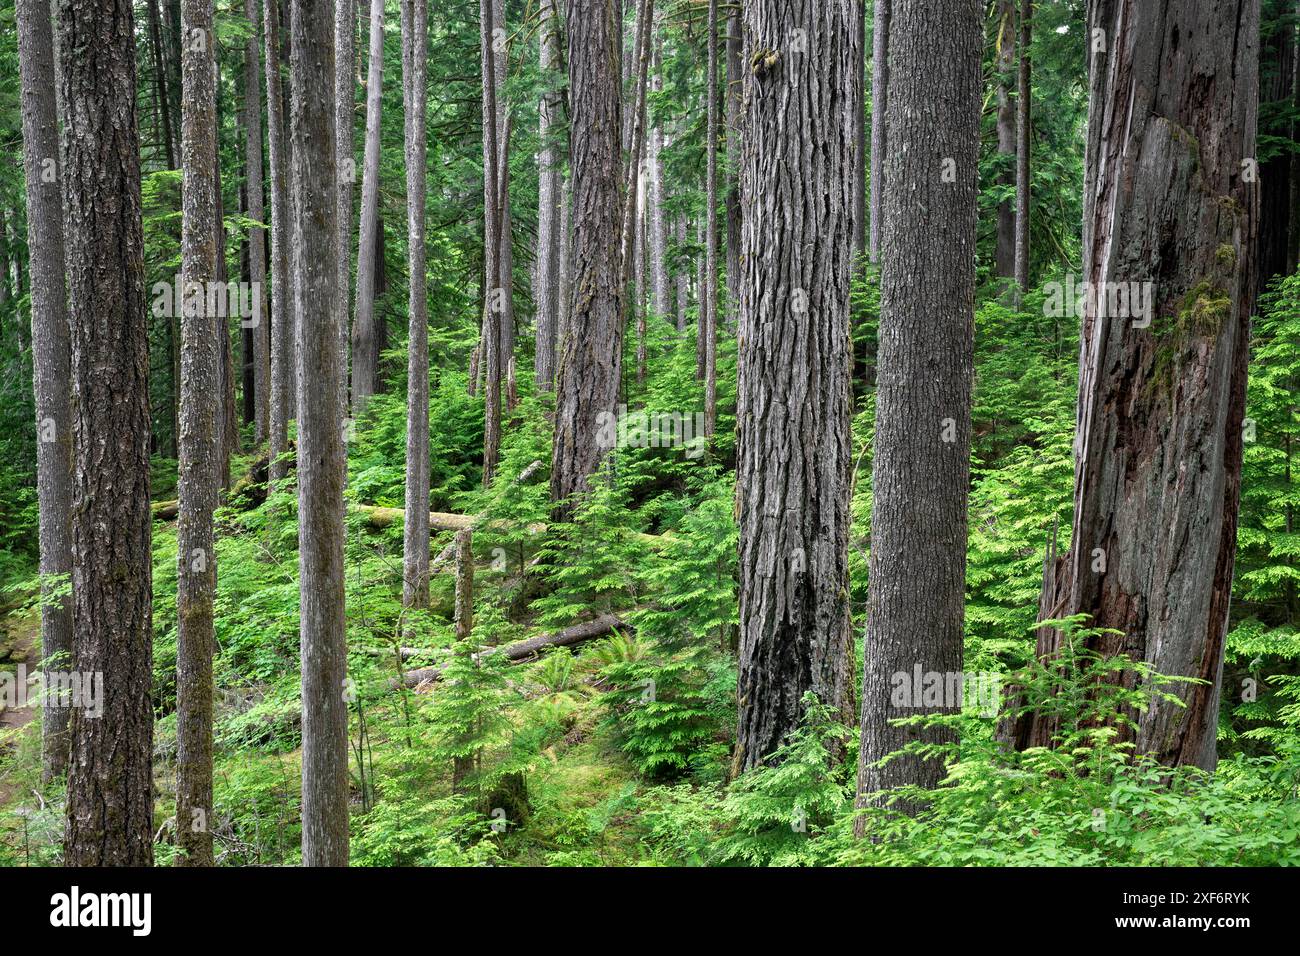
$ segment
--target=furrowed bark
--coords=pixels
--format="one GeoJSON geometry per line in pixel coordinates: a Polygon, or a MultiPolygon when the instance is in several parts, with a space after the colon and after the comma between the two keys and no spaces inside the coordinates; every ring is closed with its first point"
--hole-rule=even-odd
{"type": "Polygon", "coordinates": [[[805,692],[811,691],[847,723],[852,722],[853,670],[848,593],[849,482],[851,465],[849,320],[853,195],[852,109],[857,59],[854,0],[754,0],[744,9],[747,41],[746,144],[743,165],[743,284],[740,325],[737,504],[740,533],[740,624],[737,741],[732,771],[743,771],[764,763],[803,718],[805,692]]]}
{"type": "Polygon", "coordinates": [[[136,95],[135,30],[131,5],[64,0],[58,10],[61,100],[65,108],[62,150],[70,326],[74,464],[72,508],[73,670],[102,680],[102,714],[90,715],[81,708],[72,708],[64,854],[68,866],[151,866],[153,859],[151,522],[149,508],[148,342],[136,95]]]}
{"type": "Polygon", "coordinates": [[[302,784],[302,861],[305,866],[345,866],[348,862],[348,718],[343,689],[347,665],[344,593],[344,510],[345,452],[337,402],[342,374],[338,303],[341,292],[337,264],[337,183],[334,102],[334,29],[332,8],[305,0],[291,0],[292,82],[291,124],[294,202],[293,242],[297,250],[296,312],[305,320],[298,330],[298,481],[303,729],[302,784]]]}
{"type": "Polygon", "coordinates": [[[180,317],[182,344],[181,418],[177,542],[177,718],[176,816],[177,866],[211,866],[214,860],[210,826],[213,804],[213,671],[216,562],[213,520],[219,484],[218,401],[223,400],[220,341],[225,334],[225,317],[207,308],[206,291],[218,278],[218,219],[216,99],[212,0],[182,0],[182,137],[185,162],[183,172],[182,288],[185,299],[180,317]]]}

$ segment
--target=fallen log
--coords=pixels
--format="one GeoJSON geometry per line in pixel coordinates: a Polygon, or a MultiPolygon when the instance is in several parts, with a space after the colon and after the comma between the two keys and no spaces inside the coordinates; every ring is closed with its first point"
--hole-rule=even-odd
{"type": "MultiPolygon", "coordinates": [[[[572,646],[596,638],[605,636],[627,626],[616,614],[604,614],[588,622],[569,627],[561,631],[528,639],[500,647],[490,648],[474,655],[476,661],[492,655],[503,655],[512,663],[526,660],[546,648],[572,646]]],[[[391,691],[403,685],[408,688],[415,688],[425,682],[440,680],[445,664],[410,671],[404,674],[400,686],[397,678],[389,679],[388,686],[391,691]]]]}

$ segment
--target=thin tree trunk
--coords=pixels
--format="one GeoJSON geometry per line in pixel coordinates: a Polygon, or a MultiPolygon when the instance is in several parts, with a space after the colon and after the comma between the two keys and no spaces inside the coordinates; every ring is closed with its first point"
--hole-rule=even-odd
{"type": "Polygon", "coordinates": [[[355,179],[354,139],[356,64],[356,0],[336,0],[335,19],[335,47],[336,51],[335,90],[336,160],[339,190],[337,200],[338,214],[336,263],[339,273],[340,351],[343,373],[340,381],[339,408],[340,422],[348,417],[348,365],[351,271],[351,241],[353,186],[355,179]]]}
{"type": "Polygon", "coordinates": [[[379,382],[378,371],[379,355],[375,313],[377,272],[382,268],[380,239],[379,202],[384,32],[384,0],[371,0],[366,113],[366,133],[357,268],[355,317],[352,333],[352,413],[354,418],[360,418],[369,398],[378,391],[379,382]]]}
{"type": "Polygon", "coordinates": [[[288,424],[293,405],[291,367],[294,361],[294,279],[290,273],[291,254],[290,232],[294,219],[290,206],[289,151],[279,55],[281,46],[279,0],[264,0],[269,160],[271,183],[271,240],[272,304],[270,328],[270,386],[269,405],[270,481],[279,481],[287,475],[287,464],[282,457],[288,449],[288,424]]]}
{"type": "MultiPolygon", "coordinates": [[[[50,670],[66,669],[73,646],[71,601],[56,596],[72,567],[72,423],[70,415],[70,338],[65,282],[63,213],[58,172],[59,126],[55,90],[54,43],[49,0],[19,0],[16,10],[18,37],[32,315],[33,389],[38,430],[37,461],[41,585],[41,655],[50,670]]],[[[68,768],[68,707],[48,698],[42,715],[42,780],[47,783],[65,775],[68,768]]]]}
{"type": "Polygon", "coordinates": [[[502,211],[499,194],[500,179],[498,165],[500,161],[495,59],[497,55],[493,0],[480,0],[480,28],[484,178],[484,264],[484,308],[481,330],[481,361],[485,369],[485,415],[483,485],[488,487],[496,474],[501,438],[501,381],[504,362],[501,354],[503,345],[502,326],[503,300],[508,293],[503,289],[503,272],[500,260],[502,211]]]}
{"type": "Polygon", "coordinates": [[[426,609],[429,601],[430,512],[429,373],[425,235],[426,173],[427,5],[423,0],[402,0],[403,84],[405,123],[405,160],[407,180],[409,291],[408,376],[403,583],[403,607],[410,610],[426,609]]]}
{"type": "MultiPolygon", "coordinates": [[[[997,11],[996,57],[997,95],[997,116],[996,120],[997,154],[1006,167],[999,177],[999,185],[1015,189],[1018,171],[1017,102],[1011,91],[1011,75],[1017,64],[1017,0],[999,0],[997,11]]],[[[1014,280],[1016,274],[1016,203],[1014,197],[1008,197],[998,205],[995,253],[995,271],[997,276],[1014,280]]]]}
{"type": "Polygon", "coordinates": [[[498,190],[500,213],[498,237],[501,299],[500,324],[500,351],[501,373],[506,384],[506,410],[513,410],[517,403],[517,387],[515,379],[515,313],[513,295],[513,222],[509,189],[510,179],[509,154],[511,135],[511,123],[506,95],[507,69],[509,53],[505,0],[494,0],[493,21],[500,46],[494,59],[496,117],[498,145],[497,173],[501,180],[498,190]]]}
{"type": "Polygon", "coordinates": [[[741,260],[743,211],[740,190],[740,167],[743,144],[743,73],[742,56],[743,34],[743,0],[733,0],[727,26],[726,54],[727,72],[726,118],[727,154],[727,188],[726,205],[727,227],[727,273],[728,307],[725,311],[730,329],[734,329],[740,303],[742,276],[741,260]]]}
{"type": "MultiPolygon", "coordinates": [[[[1294,156],[1289,148],[1282,148],[1268,161],[1260,164],[1259,175],[1261,193],[1257,287],[1262,290],[1273,277],[1293,271],[1296,263],[1289,252],[1295,206],[1291,202],[1294,156]]],[[[1289,111],[1295,98],[1296,24],[1291,18],[1297,13],[1292,3],[1262,8],[1273,15],[1274,22],[1267,38],[1262,38],[1260,85],[1260,106],[1271,114],[1273,121],[1259,132],[1290,141],[1295,133],[1293,116],[1289,111]]]]}
{"type": "MultiPolygon", "coordinates": [[[[271,394],[272,390],[271,341],[272,328],[266,308],[266,231],[259,226],[249,229],[249,270],[254,296],[256,323],[252,326],[255,444],[265,443],[271,430],[271,394]]],[[[245,49],[245,93],[244,116],[246,180],[246,198],[249,218],[258,223],[265,223],[261,95],[262,74],[257,26],[257,0],[245,0],[245,13],[253,29],[245,49]]],[[[275,294],[279,299],[283,287],[276,281],[275,294]]],[[[274,168],[275,133],[273,128],[271,135],[274,168]]],[[[277,253],[273,236],[272,254],[277,253]]],[[[268,78],[272,60],[268,58],[268,78]]],[[[273,168],[273,206],[275,201],[273,168]]]]}
{"type": "Polygon", "coordinates": [[[565,175],[562,180],[559,216],[559,257],[557,279],[558,286],[556,344],[556,375],[558,379],[559,359],[563,352],[562,344],[570,326],[569,320],[572,312],[572,290],[571,273],[572,247],[571,208],[572,201],[570,177],[565,175]]]}
{"type": "MultiPolygon", "coordinates": [[[[632,108],[633,123],[631,129],[628,161],[624,176],[625,188],[623,196],[621,244],[622,282],[625,288],[633,277],[633,250],[635,242],[635,222],[640,165],[644,148],[645,123],[644,118],[649,65],[649,46],[650,24],[654,11],[654,0],[640,0],[640,8],[638,12],[635,47],[636,69],[632,108]]],[[[625,296],[630,304],[632,298],[625,296]]]]}
{"type": "Polygon", "coordinates": [[[173,149],[174,138],[170,96],[168,90],[166,63],[164,57],[161,38],[160,16],[158,8],[158,0],[147,0],[147,11],[149,23],[150,43],[163,137],[164,153],[168,169],[175,169],[176,158],[173,149]]]}
{"type": "MultiPolygon", "coordinates": [[[[665,174],[661,155],[664,148],[664,133],[662,121],[655,121],[651,129],[648,162],[650,205],[650,260],[652,299],[652,310],[660,321],[668,320],[670,314],[670,294],[667,255],[667,231],[665,174]]],[[[652,90],[658,95],[663,89],[662,37],[664,16],[662,9],[656,13],[652,60],[652,90]]]]}
{"type": "Polygon", "coordinates": [[[182,287],[185,303],[181,313],[182,347],[181,421],[177,532],[177,725],[176,810],[177,866],[211,866],[214,860],[209,820],[213,804],[213,667],[216,563],[213,515],[217,502],[220,446],[218,403],[223,400],[220,341],[226,320],[215,307],[209,311],[206,291],[217,283],[218,247],[217,128],[213,17],[213,0],[182,0],[183,50],[182,54],[182,140],[187,161],[183,171],[182,287]]]}
{"type": "Polygon", "coordinates": [[[343,866],[348,864],[348,715],[343,690],[347,667],[344,584],[344,512],[345,452],[337,402],[343,374],[338,302],[342,291],[336,266],[338,194],[334,105],[334,31],[332,7],[307,0],[291,0],[292,42],[291,66],[292,84],[291,126],[297,275],[298,311],[305,323],[299,330],[298,469],[302,698],[302,864],[309,866],[343,866]]]}
{"type": "Polygon", "coordinates": [[[737,497],[739,531],[740,623],[737,740],[733,768],[736,773],[763,764],[800,723],[809,691],[848,723],[852,720],[853,646],[848,595],[849,486],[851,463],[849,322],[853,201],[852,109],[857,57],[856,2],[753,0],[745,7],[745,33],[756,50],[781,50],[793,34],[806,37],[807,49],[756,59],[747,82],[746,150],[744,155],[743,284],[740,328],[737,497]]]}
{"type": "Polygon", "coordinates": [[[870,206],[869,256],[872,262],[878,262],[879,256],[882,206],[885,188],[885,163],[887,143],[886,110],[889,93],[890,70],[888,54],[892,0],[874,0],[873,40],[870,206]]]}
{"type": "Polygon", "coordinates": [[[552,80],[552,74],[560,65],[558,0],[540,0],[540,6],[539,63],[545,86],[539,105],[539,184],[535,354],[535,378],[538,391],[550,391],[554,385],[559,304],[558,274],[562,239],[558,230],[563,175],[558,140],[558,122],[561,118],[561,98],[552,80]]]}
{"type": "Polygon", "coordinates": [[[717,0],[708,0],[708,23],[706,161],[706,197],[705,220],[706,246],[706,284],[703,293],[705,300],[702,310],[706,338],[705,347],[705,387],[704,436],[711,439],[715,435],[717,420],[716,373],[718,284],[717,193],[718,97],[718,43],[717,0]]]}
{"type": "Polygon", "coordinates": [[[620,140],[623,132],[619,83],[617,4],[612,0],[600,4],[570,0],[567,19],[569,35],[570,142],[574,208],[573,293],[569,333],[564,337],[560,368],[551,472],[550,495],[556,517],[567,518],[608,451],[600,441],[600,424],[615,414],[620,386],[623,332],[622,281],[620,246],[620,140]]]}
{"type": "Polygon", "coordinates": [[[895,0],[891,3],[888,129],[889,145],[880,247],[882,303],[873,480],[872,532],[857,805],[874,801],[876,792],[904,784],[933,788],[942,777],[942,761],[907,755],[881,767],[876,763],[911,740],[948,741],[945,732],[893,726],[888,721],[917,714],[960,712],[960,701],[896,703],[896,674],[937,673],[949,677],[962,671],[967,517],[973,365],[973,324],[983,32],[979,0],[962,0],[938,8],[927,0],[895,0]]]}
{"type": "Polygon", "coordinates": [[[1031,68],[1030,55],[1032,0],[1021,0],[1017,110],[1016,114],[1017,132],[1015,271],[1016,284],[1022,292],[1028,289],[1030,244],[1030,180],[1031,118],[1031,68]]]}
{"type": "MultiPolygon", "coordinates": [[[[1256,155],[1258,3],[1254,0],[1219,0],[1197,4],[1159,0],[1133,7],[1118,0],[1089,0],[1087,26],[1113,39],[1106,51],[1093,54],[1085,188],[1083,248],[1084,278],[1096,289],[1147,285],[1149,311],[1111,316],[1089,304],[1082,319],[1076,439],[1075,508],[1070,550],[1048,569],[1043,602],[1053,620],[1077,613],[1090,615],[1090,626],[1117,630],[1089,642],[1104,655],[1124,653],[1164,675],[1200,678],[1207,683],[1169,687],[1184,707],[1156,699],[1118,737],[1165,764],[1214,769],[1224,647],[1236,543],[1251,314],[1255,293],[1259,188],[1257,178],[1243,175],[1242,160],[1256,155]]],[[[1050,714],[1033,714],[1010,730],[1017,746],[1049,746],[1058,729],[1050,714]]],[[[1053,657],[1061,647],[1061,632],[1041,629],[1038,657],[1053,657]]]]}
{"type": "Polygon", "coordinates": [[[65,108],[62,156],[69,296],[74,463],[72,509],[73,671],[102,678],[103,712],[92,716],[79,707],[71,711],[64,859],[68,866],[150,866],[153,860],[151,524],[149,482],[148,344],[136,95],[135,27],[131,5],[105,5],[94,0],[64,0],[58,7],[58,33],[66,39],[60,53],[62,100],[65,108]]]}

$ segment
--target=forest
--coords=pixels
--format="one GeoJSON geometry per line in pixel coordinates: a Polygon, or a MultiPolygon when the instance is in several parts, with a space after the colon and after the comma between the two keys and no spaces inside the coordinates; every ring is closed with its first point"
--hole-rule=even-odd
{"type": "Polygon", "coordinates": [[[1300,861],[1300,3],[1275,0],[0,0],[0,445],[0,867],[1282,867],[1300,861]]]}

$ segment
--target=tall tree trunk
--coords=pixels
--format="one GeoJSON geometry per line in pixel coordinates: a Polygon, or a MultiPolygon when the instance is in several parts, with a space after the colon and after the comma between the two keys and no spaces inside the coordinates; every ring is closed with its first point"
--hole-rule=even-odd
{"type": "Polygon", "coordinates": [[[369,398],[378,391],[379,379],[378,373],[379,355],[375,313],[377,274],[382,267],[379,203],[384,31],[384,0],[370,0],[369,53],[366,106],[366,134],[358,248],[356,302],[352,339],[352,413],[354,418],[360,417],[369,398]]]}
{"type": "Polygon", "coordinates": [[[402,0],[403,99],[405,116],[405,161],[407,177],[407,211],[409,282],[408,380],[403,583],[403,607],[414,610],[427,609],[429,598],[430,519],[429,374],[425,233],[426,179],[427,4],[422,0],[402,0]]]}
{"type": "MultiPolygon", "coordinates": [[[[1011,91],[1011,76],[1017,62],[1016,0],[999,0],[997,11],[997,31],[995,40],[997,88],[997,113],[996,118],[997,154],[1005,166],[999,177],[999,185],[1015,189],[1018,167],[1017,102],[1011,91]]],[[[1008,197],[998,205],[995,253],[995,272],[997,276],[1009,279],[1015,279],[1016,251],[1016,205],[1014,197],[1008,197]]]]}
{"type": "MultiPolygon", "coordinates": [[[[654,13],[654,0],[640,0],[637,22],[635,48],[636,71],[632,99],[632,125],[629,138],[629,154],[624,176],[625,188],[623,196],[621,244],[622,281],[625,288],[633,277],[633,250],[635,243],[635,221],[640,167],[644,146],[645,123],[644,118],[648,77],[650,24],[654,13]]],[[[632,297],[625,296],[630,305],[632,297]]]]}
{"type": "Polygon", "coordinates": [[[874,0],[873,27],[870,203],[869,256],[874,263],[879,261],[882,204],[885,190],[885,165],[887,142],[887,121],[886,110],[889,92],[890,70],[888,54],[892,0],[874,0]]]}
{"type": "Polygon", "coordinates": [[[921,673],[960,674],[962,666],[973,359],[973,317],[981,102],[982,14],[978,0],[960,0],[940,8],[925,0],[891,0],[889,34],[888,151],[880,235],[881,319],[873,473],[872,533],[857,805],[873,802],[876,792],[905,784],[934,788],[942,776],[942,762],[909,755],[879,768],[877,762],[913,739],[948,740],[943,732],[892,726],[892,718],[960,711],[960,702],[900,705],[894,701],[895,675],[921,673]]]}
{"type": "Polygon", "coordinates": [[[177,578],[177,708],[176,829],[179,865],[211,866],[214,858],[209,820],[213,804],[213,667],[216,563],[213,513],[217,504],[219,439],[217,406],[222,397],[220,362],[225,317],[207,306],[207,290],[216,285],[218,212],[216,90],[213,53],[213,0],[182,0],[183,49],[182,56],[182,141],[186,162],[183,171],[182,284],[185,304],[181,311],[182,367],[177,578]]]}
{"type": "Polygon", "coordinates": [[[704,433],[706,438],[712,438],[716,430],[717,414],[716,377],[718,281],[717,242],[717,164],[718,126],[718,43],[717,0],[709,0],[707,90],[706,161],[706,200],[705,219],[706,241],[706,285],[704,291],[705,301],[701,313],[707,317],[704,324],[706,332],[705,357],[705,386],[704,433]]]}
{"type": "Polygon", "coordinates": [[[1022,292],[1028,289],[1030,244],[1030,182],[1031,116],[1031,71],[1030,48],[1032,24],[1032,0],[1021,0],[1017,107],[1016,112],[1017,135],[1015,269],[1016,284],[1022,292]]]}
{"type": "Polygon", "coordinates": [[[335,19],[335,44],[336,54],[335,87],[336,159],[339,189],[337,200],[338,214],[336,263],[339,273],[340,351],[343,373],[340,381],[339,419],[346,419],[348,414],[348,364],[351,270],[351,234],[353,187],[355,180],[354,135],[356,66],[356,0],[336,0],[335,19]]]}
{"type": "MultiPolygon", "coordinates": [[[[676,323],[678,334],[684,334],[688,327],[689,285],[685,258],[680,251],[676,258],[675,273],[673,281],[674,285],[676,323]]],[[[685,246],[687,231],[685,215],[679,214],[675,223],[674,238],[679,251],[685,246]]]]}
{"type": "MultiPolygon", "coordinates": [[[[652,309],[658,319],[667,320],[670,315],[670,294],[667,252],[667,218],[665,210],[667,195],[664,166],[661,155],[664,147],[664,133],[662,121],[655,120],[651,129],[648,159],[648,168],[651,217],[649,228],[652,309]]],[[[656,16],[652,58],[652,91],[658,95],[663,89],[662,36],[664,18],[662,8],[656,16]]]]}
{"type": "MultiPolygon", "coordinates": [[[[51,670],[67,669],[73,645],[71,601],[57,596],[72,568],[72,423],[70,415],[70,338],[65,282],[63,213],[58,172],[59,126],[55,90],[54,43],[49,0],[19,0],[16,11],[18,36],[31,292],[31,322],[35,410],[38,428],[37,463],[41,584],[41,654],[51,670]]],[[[68,708],[51,699],[45,703],[42,730],[42,778],[47,784],[68,772],[68,708]]]]}
{"type": "Polygon", "coordinates": [[[292,392],[294,354],[295,281],[290,271],[291,253],[290,232],[294,219],[290,205],[289,145],[285,120],[280,61],[280,13],[278,0],[263,0],[264,4],[269,156],[271,183],[271,237],[272,307],[269,333],[270,359],[269,432],[270,455],[269,476],[272,481],[282,480],[287,474],[287,464],[281,459],[288,449],[288,423],[294,403],[292,392]]]}
{"type": "Polygon", "coordinates": [[[558,298],[555,356],[556,374],[558,378],[559,358],[562,354],[562,343],[569,327],[572,305],[571,259],[572,253],[571,206],[572,202],[570,176],[564,175],[562,179],[559,215],[558,239],[559,257],[557,274],[558,298]]]}
{"type": "Polygon", "coordinates": [[[168,169],[176,169],[176,159],[173,149],[174,134],[167,77],[167,68],[162,46],[158,0],[147,0],[147,12],[149,23],[150,47],[162,129],[165,160],[168,169]]]}
{"type": "Polygon", "coordinates": [[[539,186],[535,353],[535,378],[538,391],[551,391],[555,380],[557,318],[559,309],[558,275],[561,238],[558,231],[563,172],[558,139],[558,128],[561,117],[561,97],[551,77],[560,65],[558,0],[540,0],[540,6],[539,63],[546,89],[539,102],[539,186]]]}
{"type": "MultiPolygon", "coordinates": [[[[1223,654],[1236,542],[1250,322],[1255,292],[1259,188],[1243,159],[1256,156],[1258,0],[1217,0],[1196,4],[1159,0],[1134,7],[1117,0],[1089,0],[1087,26],[1111,39],[1106,50],[1092,54],[1082,265],[1094,290],[1149,283],[1149,312],[1136,316],[1107,314],[1090,304],[1082,318],[1073,531],[1070,550],[1047,569],[1043,604],[1052,619],[1088,613],[1091,626],[1118,630],[1092,642],[1103,655],[1123,653],[1165,675],[1201,678],[1208,683],[1173,687],[1184,708],[1156,699],[1119,737],[1164,763],[1214,769],[1223,654]]],[[[1057,728],[1049,714],[1035,714],[1011,729],[1018,746],[1050,745],[1057,728]]],[[[1061,633],[1042,629],[1036,650],[1041,659],[1057,653],[1061,633]]]]}
{"type": "Polygon", "coordinates": [[[298,466],[302,698],[302,862],[308,866],[347,866],[349,838],[347,709],[343,690],[347,667],[344,584],[344,510],[345,452],[337,402],[343,373],[337,303],[342,292],[337,267],[337,183],[334,102],[334,29],[332,7],[307,0],[291,0],[292,75],[291,124],[294,201],[293,239],[296,247],[298,311],[305,323],[299,330],[298,466]]]}
{"type": "Polygon", "coordinates": [[[511,127],[506,91],[509,50],[505,0],[494,0],[493,22],[499,47],[494,58],[496,121],[498,144],[497,172],[499,177],[498,196],[500,215],[498,235],[501,301],[500,322],[500,351],[501,373],[506,384],[506,409],[513,410],[517,403],[517,388],[515,378],[515,313],[513,295],[513,223],[509,190],[510,177],[509,154],[511,127]]]}
{"type": "Polygon", "coordinates": [[[849,324],[853,193],[852,107],[858,100],[856,0],[752,0],[745,7],[745,34],[755,51],[785,50],[781,55],[754,57],[746,91],[746,147],[743,166],[743,284],[740,328],[737,493],[739,528],[740,621],[737,741],[733,769],[741,772],[764,763],[804,716],[804,694],[810,691],[848,723],[852,721],[853,646],[848,595],[848,548],[851,453],[849,324]],[[792,35],[806,37],[806,48],[789,49],[792,35]]]}
{"type": "Polygon", "coordinates": [[[62,101],[65,108],[62,156],[69,298],[74,463],[72,507],[73,670],[102,681],[102,713],[91,716],[81,708],[72,709],[64,855],[68,866],[149,866],[153,861],[151,520],[149,486],[148,344],[136,95],[135,27],[131,5],[107,5],[91,0],[64,0],[58,7],[62,101]]]}
{"type": "Polygon", "coordinates": [[[480,30],[484,175],[484,296],[481,341],[481,362],[485,369],[485,412],[483,486],[488,487],[495,476],[501,440],[501,380],[504,363],[501,352],[503,344],[502,325],[503,300],[508,293],[504,289],[501,253],[502,210],[499,193],[500,181],[498,165],[500,160],[495,58],[498,54],[493,0],[480,0],[480,30]]]}
{"type": "MultiPolygon", "coordinates": [[[[1272,13],[1274,21],[1266,32],[1260,59],[1260,104],[1274,120],[1259,132],[1291,141],[1296,130],[1291,108],[1295,97],[1296,28],[1294,3],[1288,1],[1264,6],[1265,15],[1272,13]]],[[[1295,208],[1291,201],[1294,156],[1289,148],[1282,148],[1260,168],[1261,193],[1257,287],[1262,290],[1275,275],[1291,273],[1296,264],[1290,253],[1290,239],[1295,208]]]]}
{"type": "Polygon", "coordinates": [[[743,0],[733,0],[727,24],[726,51],[726,82],[727,192],[726,196],[728,319],[733,329],[740,302],[741,290],[742,205],[740,190],[740,167],[743,144],[743,74],[742,55],[743,33],[743,0]]]}
{"type": "Polygon", "coordinates": [[[567,517],[608,451],[599,440],[603,417],[615,415],[620,385],[623,331],[620,219],[620,145],[622,123],[618,54],[618,6],[616,0],[604,0],[600,3],[570,0],[568,10],[571,168],[573,179],[573,292],[569,331],[562,344],[549,495],[557,517],[567,517]]]}
{"type": "MultiPolygon", "coordinates": [[[[256,322],[252,327],[255,443],[260,444],[267,440],[271,427],[271,324],[265,303],[266,257],[266,232],[261,226],[249,229],[249,280],[254,291],[256,322]]],[[[245,134],[246,198],[249,218],[258,223],[265,222],[261,112],[261,68],[257,20],[257,0],[245,0],[245,13],[252,27],[245,51],[245,98],[243,122],[245,134]]],[[[281,284],[275,283],[275,297],[281,297],[281,284]]],[[[272,129],[272,152],[276,151],[272,129]]],[[[272,63],[268,57],[268,72],[272,63]]],[[[273,238],[273,257],[276,252],[273,238]]]]}

